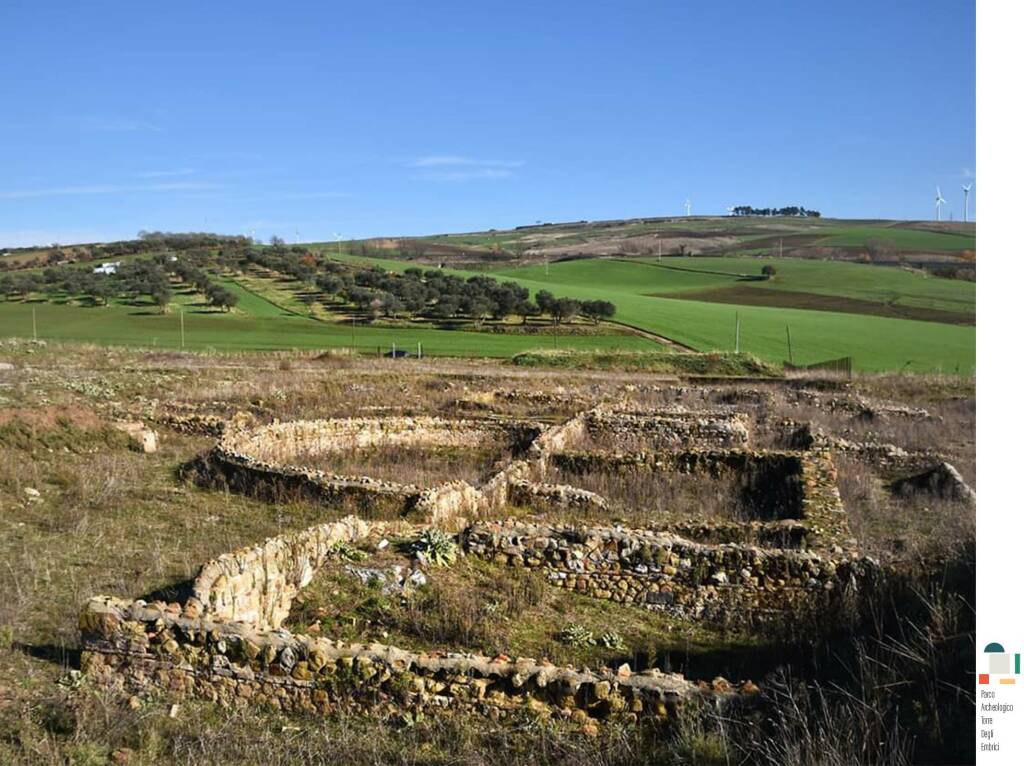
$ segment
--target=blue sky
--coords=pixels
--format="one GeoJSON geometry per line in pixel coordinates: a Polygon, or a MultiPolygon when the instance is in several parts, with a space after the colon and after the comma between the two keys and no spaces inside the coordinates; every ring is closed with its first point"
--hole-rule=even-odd
{"type": "Polygon", "coordinates": [[[128,238],[141,229],[208,230],[305,240],[477,230],[532,222],[677,214],[688,197],[695,213],[720,214],[728,204],[802,204],[836,217],[930,218],[936,183],[952,203],[975,169],[975,4],[957,1],[828,3],[816,2],[378,2],[60,2],[5,0],[0,4],[0,99],[0,246],[128,238]]]}

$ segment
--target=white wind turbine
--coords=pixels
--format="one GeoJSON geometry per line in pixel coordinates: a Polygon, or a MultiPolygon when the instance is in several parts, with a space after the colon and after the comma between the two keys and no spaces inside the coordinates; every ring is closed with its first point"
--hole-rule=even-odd
{"type": "Polygon", "coordinates": [[[941,192],[939,187],[937,185],[936,190],[935,204],[936,216],[936,220],[939,221],[941,220],[941,205],[946,204],[946,200],[942,197],[941,192]]]}
{"type": "Polygon", "coordinates": [[[691,202],[688,198],[684,204],[684,205],[686,212],[686,216],[690,216],[691,212],[691,202]]]}
{"type": "Polygon", "coordinates": [[[963,220],[966,224],[968,220],[969,204],[969,199],[970,193],[973,187],[972,183],[967,185],[962,185],[962,189],[964,193],[964,199],[963,220]]]}

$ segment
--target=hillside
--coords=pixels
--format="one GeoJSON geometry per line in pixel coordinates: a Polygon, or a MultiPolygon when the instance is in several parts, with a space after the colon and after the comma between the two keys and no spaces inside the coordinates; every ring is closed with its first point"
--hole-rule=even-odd
{"type": "MultiPolygon", "coordinates": [[[[360,255],[342,259],[397,270],[417,264],[511,279],[533,291],[554,290],[581,300],[607,299],[619,307],[615,320],[701,351],[734,349],[738,316],[741,348],[769,360],[805,364],[851,355],[858,370],[973,371],[975,347],[974,225],[944,223],[782,218],[691,218],[543,224],[511,230],[349,243],[346,250],[360,255]],[[761,275],[766,266],[777,272],[768,280],[761,275]]],[[[311,246],[332,257],[336,244],[311,246]]]]}
{"type": "Polygon", "coordinates": [[[172,235],[128,242],[12,251],[0,260],[7,286],[0,313],[4,334],[172,348],[181,345],[180,314],[185,313],[186,346],[245,349],[353,347],[365,353],[423,346],[432,355],[504,357],[535,348],[638,349],[670,346],[701,351],[731,351],[738,348],[771,362],[803,365],[851,355],[856,369],[973,372],[975,347],[974,226],[941,223],[779,218],[691,218],[545,224],[506,231],[272,247],[214,235],[172,235]],[[413,268],[439,269],[452,278],[487,277],[516,285],[532,300],[543,290],[568,299],[614,303],[613,321],[560,323],[545,315],[531,318],[472,316],[461,309],[439,316],[421,315],[398,302],[383,315],[358,305],[332,274],[401,273],[413,268]],[[231,298],[226,312],[172,271],[168,304],[162,308],[135,293],[90,298],[60,287],[66,269],[90,272],[93,264],[115,259],[125,264],[174,263],[177,255],[196,262],[206,283],[231,298]],[[11,280],[43,281],[49,273],[50,287],[11,285],[11,280]]]}
{"type": "MultiPolygon", "coordinates": [[[[510,229],[416,237],[371,239],[356,244],[361,255],[380,254],[398,258],[487,268],[499,264],[520,264],[586,256],[719,255],[740,254],[751,255],[780,254],[786,257],[866,260],[878,264],[902,263],[964,266],[963,253],[975,250],[975,225],[971,223],[780,217],[690,216],[540,224],[510,229]]],[[[332,247],[336,243],[319,243],[320,248],[332,247]]]]}

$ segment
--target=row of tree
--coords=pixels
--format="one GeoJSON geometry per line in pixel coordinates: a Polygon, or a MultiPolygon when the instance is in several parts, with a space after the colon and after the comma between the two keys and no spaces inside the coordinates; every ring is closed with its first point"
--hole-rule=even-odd
{"type": "Polygon", "coordinates": [[[820,212],[815,210],[807,209],[801,206],[789,206],[778,208],[771,207],[767,208],[756,208],[744,205],[732,208],[731,214],[734,216],[780,216],[803,217],[812,217],[816,218],[821,216],[820,212]]]}
{"type": "Polygon", "coordinates": [[[312,285],[325,294],[355,307],[373,317],[423,316],[439,319],[467,318],[480,321],[489,317],[499,321],[511,316],[528,317],[546,315],[560,323],[581,315],[595,322],[613,317],[617,308],[610,301],[584,301],[554,296],[548,291],[539,291],[531,302],[529,290],[515,283],[480,275],[466,279],[441,270],[412,267],[398,273],[375,267],[358,268],[308,253],[299,254],[283,247],[248,250],[238,265],[242,268],[255,264],[312,285]]]}
{"type": "Polygon", "coordinates": [[[113,298],[123,295],[133,300],[148,296],[157,307],[165,308],[172,298],[172,288],[168,272],[174,273],[184,282],[191,285],[204,294],[211,305],[227,310],[237,304],[239,298],[235,294],[214,283],[203,269],[183,260],[161,255],[146,259],[141,259],[121,264],[113,274],[95,273],[90,268],[48,267],[41,273],[8,274],[0,278],[0,290],[6,297],[23,296],[36,292],[62,290],[69,295],[87,297],[98,305],[107,305],[113,298]]]}
{"type": "Polygon", "coordinates": [[[238,304],[238,296],[212,281],[207,273],[200,268],[192,264],[183,258],[179,259],[169,264],[171,271],[177,275],[183,282],[192,286],[206,296],[208,302],[212,305],[226,311],[238,304]]]}
{"type": "Polygon", "coordinates": [[[45,248],[33,247],[8,249],[8,253],[32,252],[38,255],[29,261],[18,259],[0,258],[0,271],[13,271],[41,266],[52,266],[99,260],[116,260],[120,258],[154,252],[177,253],[195,249],[216,250],[222,253],[240,249],[252,245],[252,240],[243,236],[225,235],[203,232],[188,232],[178,233],[154,231],[140,231],[137,239],[100,243],[69,245],[52,244],[45,248]]]}
{"type": "Polygon", "coordinates": [[[213,244],[212,235],[140,232],[140,241],[162,244],[172,243],[180,256],[164,253],[123,263],[114,274],[96,274],[89,268],[49,267],[42,273],[11,274],[0,278],[0,291],[9,296],[60,288],[72,295],[86,295],[101,305],[124,293],[135,299],[148,294],[156,305],[165,307],[171,299],[170,274],[204,294],[211,305],[227,310],[237,304],[237,296],[212,280],[208,271],[223,267],[249,269],[259,266],[312,286],[334,300],[353,306],[371,317],[421,316],[443,320],[461,319],[481,320],[548,316],[560,324],[581,316],[596,322],[614,317],[617,307],[609,301],[582,301],[541,290],[531,299],[529,290],[513,282],[480,275],[466,279],[441,270],[413,267],[398,273],[375,267],[359,267],[319,256],[300,247],[288,246],[279,240],[268,248],[256,248],[245,238],[216,238],[217,247],[196,246],[213,244]]]}
{"type": "Polygon", "coordinates": [[[89,269],[47,267],[42,273],[27,273],[6,275],[0,278],[0,291],[9,299],[16,296],[23,297],[31,293],[61,290],[71,296],[85,296],[98,305],[105,305],[118,295],[127,294],[134,300],[143,295],[149,295],[155,304],[162,307],[169,303],[171,295],[170,284],[163,272],[157,267],[142,267],[133,265],[115,274],[98,274],[89,269]]]}

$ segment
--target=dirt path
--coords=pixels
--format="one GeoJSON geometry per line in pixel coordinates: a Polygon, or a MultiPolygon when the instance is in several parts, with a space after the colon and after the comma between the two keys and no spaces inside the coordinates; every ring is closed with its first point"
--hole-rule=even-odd
{"type": "Polygon", "coordinates": [[[620,322],[612,320],[605,320],[606,324],[614,325],[627,330],[631,333],[650,340],[664,346],[683,353],[698,353],[698,350],[668,337],[660,335],[620,322]]]}
{"type": "Polygon", "coordinates": [[[670,270],[713,275],[733,277],[744,279],[748,279],[755,275],[746,274],[735,272],[720,271],[687,267],[669,265],[619,258],[614,258],[609,260],[611,260],[638,265],[670,270]]]}

